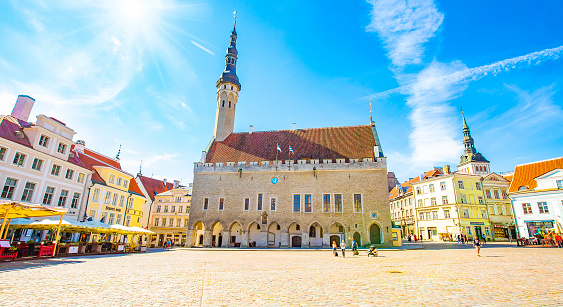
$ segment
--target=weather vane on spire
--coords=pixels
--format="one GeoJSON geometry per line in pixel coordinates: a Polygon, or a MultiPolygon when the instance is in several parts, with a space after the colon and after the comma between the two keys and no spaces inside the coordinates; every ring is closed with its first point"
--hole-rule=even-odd
{"type": "Polygon", "coordinates": [[[370,104],[369,103],[370,106],[370,116],[372,113],[372,106],[371,99],[369,100],[370,104]]]}
{"type": "Polygon", "coordinates": [[[237,15],[237,11],[235,11],[233,12],[234,16],[234,28],[236,28],[236,21],[237,15]]]}

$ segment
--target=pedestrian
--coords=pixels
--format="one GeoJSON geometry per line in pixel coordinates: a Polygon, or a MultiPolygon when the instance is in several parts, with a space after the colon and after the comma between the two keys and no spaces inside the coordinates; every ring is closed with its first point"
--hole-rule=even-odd
{"type": "Polygon", "coordinates": [[[171,248],[173,248],[175,243],[175,242],[173,239],[171,242],[171,248]]]}
{"type": "Polygon", "coordinates": [[[418,236],[414,235],[414,241],[417,242],[417,237],[418,236]]]}
{"type": "Polygon", "coordinates": [[[457,241],[459,246],[461,243],[461,237],[458,233],[457,237],[457,241]]]}
{"type": "Polygon", "coordinates": [[[411,237],[413,236],[409,235],[408,236],[408,242],[411,242],[412,241],[411,237]]]}
{"type": "Polygon", "coordinates": [[[358,255],[359,255],[358,250],[357,252],[358,245],[355,239],[353,239],[352,244],[352,246],[353,256],[358,255]]]}
{"type": "Polygon", "coordinates": [[[337,253],[337,246],[335,241],[333,241],[332,246],[333,251],[333,255],[336,257],[338,256],[337,253]]]}
{"type": "Polygon", "coordinates": [[[480,256],[481,243],[478,236],[475,236],[474,240],[473,241],[473,245],[477,250],[477,256],[481,257],[480,256]]]}
{"type": "Polygon", "coordinates": [[[460,241],[461,239],[461,244],[462,246],[465,242],[465,238],[464,235],[461,235],[460,241]]]}
{"type": "Polygon", "coordinates": [[[345,257],[345,254],[346,244],[344,240],[342,240],[340,245],[342,253],[342,257],[346,258],[345,257]]]}
{"type": "Polygon", "coordinates": [[[485,245],[486,243],[486,239],[485,235],[482,234],[482,244],[485,245]]]}
{"type": "Polygon", "coordinates": [[[563,246],[563,236],[562,238],[561,234],[555,234],[554,237],[554,239],[558,248],[562,248],[563,246]]]}

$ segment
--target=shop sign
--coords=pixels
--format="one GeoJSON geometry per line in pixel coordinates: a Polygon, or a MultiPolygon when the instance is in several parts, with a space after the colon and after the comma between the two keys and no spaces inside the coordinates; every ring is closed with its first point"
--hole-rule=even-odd
{"type": "Polygon", "coordinates": [[[485,225],[485,223],[483,222],[470,222],[470,225],[485,225]]]}
{"type": "Polygon", "coordinates": [[[550,228],[554,228],[552,219],[551,221],[529,221],[531,222],[526,221],[526,224],[529,226],[543,227],[550,228]]]}
{"type": "Polygon", "coordinates": [[[112,211],[121,212],[122,210],[118,208],[108,206],[104,207],[107,209],[105,210],[112,211]]]}
{"type": "Polygon", "coordinates": [[[78,246],[70,246],[68,250],[68,253],[71,254],[77,254],[78,252],[78,246]]]}

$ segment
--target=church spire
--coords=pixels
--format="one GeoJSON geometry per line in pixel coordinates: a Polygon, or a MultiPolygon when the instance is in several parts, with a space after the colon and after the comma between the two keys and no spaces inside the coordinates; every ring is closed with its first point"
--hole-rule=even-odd
{"type": "Polygon", "coordinates": [[[482,154],[477,151],[474,145],[474,140],[471,135],[471,133],[464,114],[463,110],[461,110],[462,115],[463,127],[463,134],[464,154],[460,158],[460,163],[458,166],[459,170],[464,172],[474,174],[487,174],[490,172],[489,167],[489,161],[485,159],[482,154]]]}
{"type": "Polygon", "coordinates": [[[216,83],[217,91],[217,101],[216,118],[214,136],[213,141],[222,141],[230,135],[233,131],[236,105],[238,100],[238,94],[241,88],[240,82],[236,73],[236,66],[238,59],[238,52],[236,46],[237,35],[236,28],[236,12],[234,12],[235,18],[233,29],[230,36],[230,43],[225,56],[225,69],[216,83]]]}

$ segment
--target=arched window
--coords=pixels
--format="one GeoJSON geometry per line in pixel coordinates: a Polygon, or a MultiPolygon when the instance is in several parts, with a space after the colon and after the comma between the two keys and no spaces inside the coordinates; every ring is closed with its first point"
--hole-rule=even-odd
{"type": "Polygon", "coordinates": [[[309,232],[309,237],[312,238],[316,237],[316,228],[313,226],[311,226],[309,232]]]}
{"type": "Polygon", "coordinates": [[[222,103],[222,107],[225,107],[225,101],[223,99],[222,103]]]}
{"type": "Polygon", "coordinates": [[[231,108],[231,101],[229,101],[229,108],[231,108]]]}

